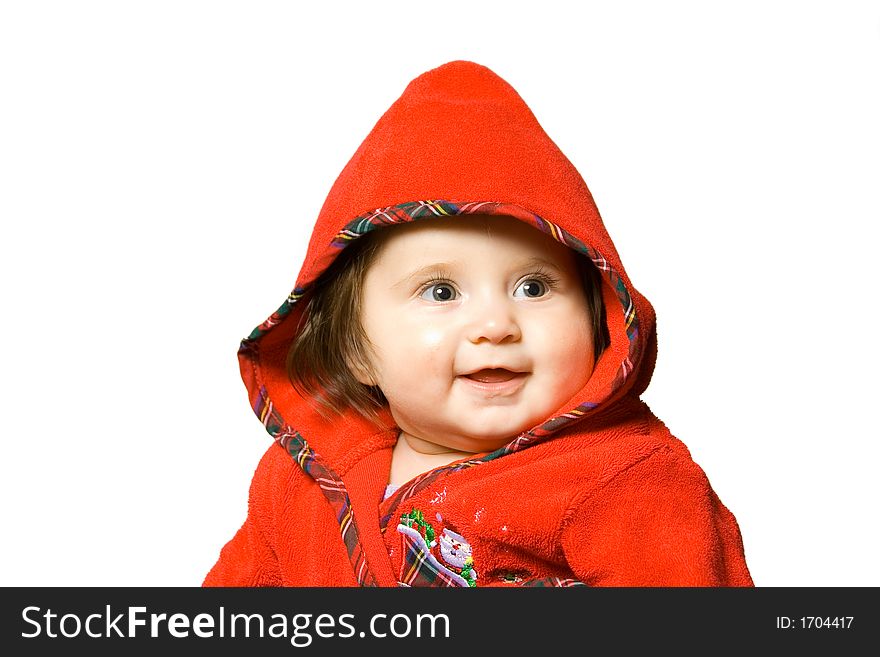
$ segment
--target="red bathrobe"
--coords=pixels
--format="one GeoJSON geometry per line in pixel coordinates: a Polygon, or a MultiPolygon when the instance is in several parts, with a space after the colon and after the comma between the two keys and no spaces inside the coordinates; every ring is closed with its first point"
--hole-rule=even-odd
{"type": "Polygon", "coordinates": [[[240,344],[239,363],[252,407],[274,440],[257,467],[250,490],[248,516],[203,582],[208,586],[752,586],[738,525],[682,442],[675,438],[639,398],[650,380],[657,351],[654,309],[630,282],[583,178],[548,136],[515,89],[489,69],[471,62],[453,61],[416,77],[383,115],[339,175],[319,213],[296,287],[277,311],[240,344]],[[398,432],[387,411],[379,426],[349,412],[327,420],[294,391],[286,375],[285,358],[314,281],[348,243],[372,229],[391,230],[396,223],[467,214],[499,214],[523,221],[591,259],[601,272],[610,343],[585,387],[538,425],[513,438],[505,447],[423,473],[386,498],[391,456],[398,432]]]}

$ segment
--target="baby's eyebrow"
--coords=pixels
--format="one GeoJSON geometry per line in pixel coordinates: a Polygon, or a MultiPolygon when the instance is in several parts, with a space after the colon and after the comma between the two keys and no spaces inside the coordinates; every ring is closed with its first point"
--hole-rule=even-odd
{"type": "Polygon", "coordinates": [[[522,269],[526,268],[543,267],[550,267],[560,271],[559,264],[551,260],[538,256],[533,256],[522,262],[518,268],[522,269]]]}
{"type": "MultiPolygon", "coordinates": [[[[421,281],[429,279],[443,279],[452,278],[455,272],[468,265],[455,261],[451,262],[442,262],[430,263],[416,269],[405,275],[390,287],[395,288],[411,284],[415,281],[421,281]]],[[[557,272],[563,271],[559,264],[550,259],[539,256],[531,256],[531,257],[510,263],[510,273],[543,268],[550,268],[557,272]]]]}
{"type": "Polygon", "coordinates": [[[551,270],[546,273],[552,273],[555,275],[563,276],[567,269],[556,260],[539,256],[533,256],[511,264],[511,274],[519,275],[533,273],[538,273],[545,270],[551,270]]]}
{"type": "Polygon", "coordinates": [[[435,278],[447,278],[451,276],[450,272],[455,269],[455,263],[445,262],[437,262],[428,264],[410,272],[404,276],[391,286],[393,289],[411,283],[414,281],[435,278]]]}

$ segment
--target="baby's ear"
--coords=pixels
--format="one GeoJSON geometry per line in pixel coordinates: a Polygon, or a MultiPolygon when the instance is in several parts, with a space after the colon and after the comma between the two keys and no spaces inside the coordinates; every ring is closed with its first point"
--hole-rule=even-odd
{"type": "Polygon", "coordinates": [[[372,371],[366,354],[360,353],[355,354],[351,354],[346,357],[346,363],[350,371],[357,381],[362,384],[369,387],[373,387],[378,385],[376,378],[372,371]]]}
{"type": "Polygon", "coordinates": [[[354,375],[358,382],[369,387],[373,387],[377,385],[374,377],[362,367],[355,367],[351,368],[354,375]]]}

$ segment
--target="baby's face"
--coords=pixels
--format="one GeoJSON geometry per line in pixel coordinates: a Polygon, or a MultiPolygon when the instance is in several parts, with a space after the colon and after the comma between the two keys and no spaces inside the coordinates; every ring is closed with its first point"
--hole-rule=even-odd
{"type": "Polygon", "coordinates": [[[583,387],[592,373],[594,357],[589,311],[573,252],[530,226],[510,217],[473,217],[427,220],[389,229],[364,281],[362,324],[372,344],[374,379],[361,374],[362,382],[379,386],[388,400],[391,412],[402,431],[433,444],[470,453],[494,450],[544,420],[583,387]]]}

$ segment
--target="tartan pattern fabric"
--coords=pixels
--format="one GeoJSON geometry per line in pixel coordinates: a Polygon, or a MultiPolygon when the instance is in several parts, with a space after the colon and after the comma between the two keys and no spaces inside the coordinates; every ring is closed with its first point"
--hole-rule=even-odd
{"type": "Polygon", "coordinates": [[[268,433],[277,439],[286,448],[284,441],[278,438],[283,425],[283,420],[280,415],[275,409],[273,404],[269,398],[265,387],[261,387],[254,406],[254,411],[257,416],[266,429],[268,433]]]}
{"type": "Polygon", "coordinates": [[[304,472],[315,480],[335,513],[341,535],[359,586],[376,586],[377,582],[368,565],[361,543],[349,496],[342,481],[334,472],[324,465],[318,456],[299,433],[287,427],[277,429],[274,437],[294,459],[304,472]]]}
{"type": "MultiPolygon", "coordinates": [[[[327,251],[342,249],[360,236],[381,227],[434,218],[476,214],[511,216],[526,222],[590,259],[615,292],[623,310],[629,347],[628,355],[621,364],[606,398],[618,390],[632,371],[639,326],[631,296],[620,276],[601,254],[560,227],[515,204],[488,201],[459,203],[442,200],[421,200],[375,209],[352,219],[331,241],[327,251]]],[[[265,390],[261,388],[254,410],[267,429],[318,483],[337,514],[341,533],[360,584],[373,585],[375,581],[367,566],[359,540],[347,493],[340,478],[323,464],[296,430],[291,428],[275,409],[265,390]]],[[[487,462],[532,445],[583,417],[600,404],[602,400],[582,403],[568,412],[549,419],[539,426],[518,436],[505,446],[480,458],[436,469],[416,479],[394,494],[390,511],[381,518],[380,527],[385,532],[400,503],[417,493],[441,475],[487,462]]],[[[306,280],[299,280],[283,304],[241,342],[238,355],[254,362],[258,361],[258,340],[281,322],[307,293],[321,271],[316,271],[306,280]]],[[[419,559],[414,551],[413,560],[419,559]]]]}
{"type": "Polygon", "coordinates": [[[290,294],[281,306],[268,318],[251,332],[249,336],[243,340],[240,352],[248,354],[248,350],[253,348],[254,342],[264,335],[288,315],[300,298],[305,294],[306,290],[296,287],[290,294]]]}

